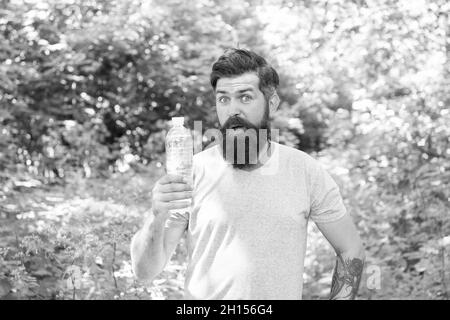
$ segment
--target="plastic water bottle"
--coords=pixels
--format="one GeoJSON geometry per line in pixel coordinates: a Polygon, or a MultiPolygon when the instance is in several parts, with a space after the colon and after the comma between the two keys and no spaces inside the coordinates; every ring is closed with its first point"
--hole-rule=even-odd
{"type": "MultiPolygon", "coordinates": [[[[172,117],[172,127],[169,131],[166,137],[166,168],[167,174],[182,175],[192,187],[193,179],[192,165],[193,163],[193,139],[190,130],[184,127],[184,117],[172,117]]],[[[176,209],[172,212],[184,212],[189,210],[181,209],[176,209]]],[[[185,200],[176,200],[179,201],[187,201],[185,200]]]]}

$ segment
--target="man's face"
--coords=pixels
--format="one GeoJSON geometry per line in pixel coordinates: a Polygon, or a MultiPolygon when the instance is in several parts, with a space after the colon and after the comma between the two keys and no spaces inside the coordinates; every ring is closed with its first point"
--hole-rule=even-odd
{"type": "Polygon", "coordinates": [[[222,133],[223,141],[222,147],[224,158],[231,162],[235,168],[240,168],[251,167],[257,163],[257,157],[262,149],[265,145],[270,131],[268,118],[269,114],[268,104],[263,94],[259,89],[259,77],[254,73],[247,73],[236,77],[219,79],[216,86],[216,106],[222,133]],[[268,129],[266,135],[260,136],[260,129],[268,129]],[[246,148],[239,148],[243,146],[246,148]]]}
{"type": "MultiPolygon", "coordinates": [[[[219,122],[223,129],[227,129],[228,121],[232,121],[229,119],[237,118],[255,127],[261,127],[266,112],[267,104],[264,95],[259,89],[259,77],[254,73],[247,73],[233,78],[222,78],[217,81],[216,90],[216,105],[219,122]]],[[[242,131],[237,130],[236,133],[241,133],[242,131]]]]}

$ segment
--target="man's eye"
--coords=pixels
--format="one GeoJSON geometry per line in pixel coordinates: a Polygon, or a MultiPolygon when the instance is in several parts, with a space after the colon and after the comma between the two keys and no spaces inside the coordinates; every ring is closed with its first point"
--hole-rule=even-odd
{"type": "Polygon", "coordinates": [[[248,95],[243,95],[241,98],[242,102],[247,103],[251,101],[252,97],[248,95]]]}
{"type": "Polygon", "coordinates": [[[220,103],[226,103],[228,101],[228,97],[222,96],[223,97],[219,97],[218,100],[220,103]]]}

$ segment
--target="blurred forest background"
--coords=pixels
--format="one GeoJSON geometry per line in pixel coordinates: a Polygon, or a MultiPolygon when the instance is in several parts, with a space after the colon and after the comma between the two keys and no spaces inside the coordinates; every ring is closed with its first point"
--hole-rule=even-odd
{"type": "MultiPolygon", "coordinates": [[[[450,122],[449,3],[444,0],[385,0],[367,1],[309,0],[295,1],[273,0],[204,0],[192,1],[170,0],[0,0],[0,299],[177,299],[182,296],[186,253],[185,242],[180,244],[166,271],[151,284],[138,283],[132,276],[128,244],[150,206],[149,197],[154,181],[164,173],[164,139],[171,116],[184,115],[191,129],[194,120],[201,120],[205,129],[218,126],[209,80],[211,63],[228,47],[249,48],[265,56],[279,72],[281,79],[280,94],[283,104],[273,119],[273,127],[280,129],[282,143],[304,150],[320,160],[333,175],[340,186],[348,209],[356,221],[367,250],[367,269],[361,282],[360,299],[448,299],[450,294],[449,256],[450,242],[450,122]]],[[[304,299],[327,299],[335,253],[314,226],[310,225],[306,262],[304,299]]]]}

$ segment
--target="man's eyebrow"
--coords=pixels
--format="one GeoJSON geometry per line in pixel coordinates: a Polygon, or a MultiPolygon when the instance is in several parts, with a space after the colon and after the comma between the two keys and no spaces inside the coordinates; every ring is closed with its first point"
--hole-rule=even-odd
{"type": "MultiPolygon", "coordinates": [[[[255,90],[251,87],[247,88],[244,88],[237,91],[238,93],[242,93],[248,91],[254,92],[255,90]]],[[[220,89],[216,91],[216,94],[229,94],[229,92],[224,90],[220,90],[220,89]]]]}
{"type": "Polygon", "coordinates": [[[228,94],[228,92],[223,90],[218,90],[217,89],[216,94],[228,94]]]}
{"type": "Polygon", "coordinates": [[[254,89],[251,87],[247,88],[243,89],[237,91],[240,93],[244,93],[242,92],[250,91],[254,92],[254,89]]]}

